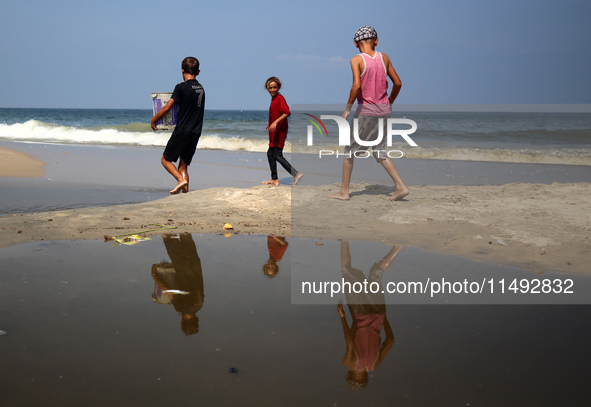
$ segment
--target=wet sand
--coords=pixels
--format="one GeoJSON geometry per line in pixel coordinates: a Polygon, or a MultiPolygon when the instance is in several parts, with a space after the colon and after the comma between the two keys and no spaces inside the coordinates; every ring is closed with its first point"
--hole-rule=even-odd
{"type": "Polygon", "coordinates": [[[4,148],[0,148],[0,177],[14,177],[18,178],[27,177],[42,177],[44,174],[44,168],[45,163],[21,152],[4,148]]]}
{"type": "MultiPolygon", "coordinates": [[[[156,162],[143,164],[147,168],[156,168],[159,174],[152,179],[152,169],[145,172],[146,182],[158,186],[147,191],[152,194],[145,202],[117,205],[93,206],[59,210],[14,213],[1,217],[0,247],[41,240],[95,239],[159,228],[153,224],[177,227],[178,232],[203,233],[224,233],[223,224],[231,222],[234,234],[274,234],[297,237],[368,240],[419,247],[432,251],[519,267],[540,272],[552,270],[591,274],[587,265],[591,241],[591,184],[586,182],[558,183],[537,183],[515,182],[516,177],[498,185],[414,185],[406,180],[412,193],[401,202],[389,202],[388,197],[393,187],[353,180],[351,201],[343,202],[327,198],[339,189],[338,175],[306,174],[300,185],[289,188],[289,178],[283,178],[281,187],[264,186],[259,183],[269,175],[262,154],[228,155],[241,158],[229,163],[212,161],[199,164],[191,181],[198,189],[186,194],[167,196],[166,191],[172,182],[156,162]],[[225,186],[209,187],[213,184],[225,186]]],[[[136,163],[121,162],[122,177],[106,177],[113,167],[101,159],[94,163],[85,156],[86,163],[84,173],[76,173],[78,182],[116,184],[119,189],[132,182],[124,179],[136,163]],[[103,174],[94,170],[95,166],[105,166],[103,174]]],[[[71,174],[76,161],[71,148],[62,160],[47,159],[46,174],[63,182],[75,181],[62,174],[71,174]],[[63,172],[55,176],[56,168],[63,172]]],[[[123,150],[111,149],[93,149],[106,157],[119,154],[123,150]]],[[[146,150],[157,161],[160,150],[146,150]]],[[[568,172],[586,171],[576,167],[560,170],[568,172]]],[[[338,174],[340,160],[333,171],[338,174]]],[[[399,168],[404,175],[404,165],[399,163],[399,168]]],[[[384,172],[374,165],[375,173],[384,172]]],[[[132,152],[128,160],[135,159],[132,152]]]]}

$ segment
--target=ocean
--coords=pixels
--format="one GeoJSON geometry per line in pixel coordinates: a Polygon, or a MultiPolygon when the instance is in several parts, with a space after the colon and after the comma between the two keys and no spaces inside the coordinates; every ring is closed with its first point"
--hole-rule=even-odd
{"type": "MultiPolygon", "coordinates": [[[[419,147],[410,147],[402,138],[391,147],[404,152],[404,157],[425,159],[576,165],[591,165],[591,113],[459,112],[414,112],[394,111],[391,117],[411,119],[417,123],[417,131],[411,136],[419,147]]],[[[0,140],[30,143],[142,146],[164,147],[171,133],[164,131],[152,132],[149,123],[153,112],[147,109],[44,109],[0,108],[0,140]]],[[[206,110],[203,132],[198,149],[261,152],[267,151],[268,137],[265,128],[267,121],[267,110],[206,110]]],[[[328,137],[315,138],[313,147],[306,144],[306,130],[309,117],[295,112],[290,119],[290,131],[284,152],[290,153],[318,154],[319,148],[339,151],[336,124],[327,127],[328,137]]]]}

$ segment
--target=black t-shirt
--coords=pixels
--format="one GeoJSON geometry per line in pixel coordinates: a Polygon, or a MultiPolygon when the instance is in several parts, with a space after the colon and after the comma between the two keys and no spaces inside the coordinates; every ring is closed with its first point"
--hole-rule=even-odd
{"type": "Polygon", "coordinates": [[[205,93],[201,84],[195,78],[176,85],[171,97],[179,107],[178,114],[177,123],[173,133],[179,135],[186,135],[197,138],[201,135],[203,120],[205,101],[205,93]]]}

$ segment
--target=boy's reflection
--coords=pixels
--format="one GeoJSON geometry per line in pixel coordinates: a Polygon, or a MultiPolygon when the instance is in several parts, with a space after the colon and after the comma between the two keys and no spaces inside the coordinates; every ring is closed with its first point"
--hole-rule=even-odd
{"type": "Polygon", "coordinates": [[[165,294],[173,305],[176,311],[181,314],[181,329],[187,335],[196,334],[199,330],[199,320],[196,314],[203,306],[204,296],[203,277],[201,263],[191,234],[186,232],[178,235],[163,234],[163,240],[168,254],[172,263],[164,262],[153,265],[151,273],[154,280],[161,293],[165,294]]]}
{"type": "MultiPolygon", "coordinates": [[[[381,289],[381,278],[383,272],[389,268],[401,250],[403,246],[393,246],[389,253],[379,262],[373,265],[369,274],[367,286],[376,281],[380,287],[377,293],[353,293],[346,293],[347,303],[352,320],[351,327],[349,327],[343,306],[340,302],[337,307],[341,319],[346,345],[346,352],[342,362],[349,369],[346,379],[351,389],[356,390],[363,389],[367,386],[369,378],[369,372],[377,369],[391,348],[394,342],[394,336],[386,315],[385,299],[381,289]],[[381,335],[382,328],[385,333],[385,338],[382,344],[381,335]]],[[[341,270],[343,278],[352,285],[356,282],[363,284],[366,278],[363,272],[351,266],[351,257],[348,241],[341,241],[341,270]]]]}
{"type": "Polygon", "coordinates": [[[288,244],[284,237],[268,235],[267,238],[267,242],[269,253],[269,258],[267,262],[263,266],[263,272],[267,277],[272,278],[276,276],[279,271],[279,265],[277,264],[282,258],[288,246],[288,244]]]}

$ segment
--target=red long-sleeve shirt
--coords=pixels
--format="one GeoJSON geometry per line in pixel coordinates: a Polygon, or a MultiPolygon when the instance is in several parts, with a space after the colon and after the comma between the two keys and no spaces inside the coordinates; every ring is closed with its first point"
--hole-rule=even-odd
{"type": "MultiPolygon", "coordinates": [[[[277,94],[272,100],[269,110],[269,120],[268,124],[270,125],[282,115],[285,114],[291,115],[290,110],[284,98],[281,94],[277,94]]],[[[278,147],[283,149],[288,130],[288,120],[284,119],[277,127],[275,132],[269,132],[269,147],[278,147]]]]}

